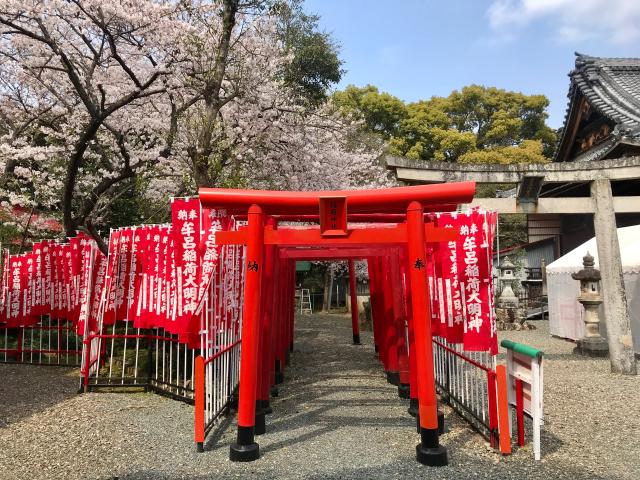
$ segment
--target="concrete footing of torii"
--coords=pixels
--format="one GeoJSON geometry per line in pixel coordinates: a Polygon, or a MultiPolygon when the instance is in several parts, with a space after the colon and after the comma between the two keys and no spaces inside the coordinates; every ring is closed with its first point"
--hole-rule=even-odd
{"type": "Polygon", "coordinates": [[[640,213],[640,196],[613,197],[610,181],[631,180],[640,180],[640,157],[630,157],[586,163],[582,162],[568,162],[544,164],[491,165],[487,164],[447,164],[443,162],[427,162],[387,156],[386,161],[388,169],[394,170],[399,180],[413,183],[444,183],[463,180],[472,180],[478,183],[517,183],[515,198],[476,198],[470,206],[478,206],[504,214],[524,213],[529,214],[593,214],[599,259],[607,259],[599,263],[601,278],[609,352],[612,372],[633,375],[637,374],[629,312],[623,278],[622,266],[615,219],[615,213],[640,213]],[[543,183],[590,184],[590,197],[538,197],[543,183]]]}

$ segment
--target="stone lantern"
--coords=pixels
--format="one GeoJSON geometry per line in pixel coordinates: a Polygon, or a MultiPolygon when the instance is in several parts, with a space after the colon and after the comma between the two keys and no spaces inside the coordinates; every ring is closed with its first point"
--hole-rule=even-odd
{"type": "Polygon", "coordinates": [[[516,266],[512,263],[508,257],[505,257],[499,266],[500,274],[500,281],[503,286],[500,295],[497,300],[497,305],[500,307],[513,307],[517,308],[519,301],[513,290],[513,285],[517,280],[514,274],[516,266]]]}
{"type": "Polygon", "coordinates": [[[515,294],[513,289],[518,280],[515,275],[516,266],[512,263],[508,257],[505,257],[499,266],[500,274],[499,278],[503,286],[502,290],[496,302],[496,321],[498,330],[514,330],[533,329],[536,328],[526,322],[526,313],[523,309],[519,308],[519,299],[515,294]]]}
{"type": "Polygon", "coordinates": [[[584,321],[585,323],[585,336],[577,341],[576,353],[589,356],[606,356],[608,353],[608,346],[607,342],[601,335],[599,329],[599,308],[603,301],[600,292],[600,271],[594,268],[595,262],[593,256],[588,252],[583,258],[583,269],[576,273],[572,274],[572,279],[580,281],[580,294],[577,299],[583,306],[585,311],[584,321]]]}

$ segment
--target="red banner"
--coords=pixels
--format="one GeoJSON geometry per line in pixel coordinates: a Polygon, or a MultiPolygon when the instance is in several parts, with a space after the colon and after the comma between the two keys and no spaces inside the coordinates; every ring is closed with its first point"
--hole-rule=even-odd
{"type": "MultiPolygon", "coordinates": [[[[90,311],[88,296],[92,295],[86,288],[89,283],[86,274],[84,249],[92,250],[102,257],[94,241],[82,236],[70,240],[69,244],[58,244],[52,241],[35,242],[31,251],[18,255],[5,255],[0,288],[2,303],[0,307],[0,321],[6,321],[9,326],[27,326],[38,322],[43,314],[78,324],[83,304],[85,308],[82,319],[85,323],[90,311]]],[[[99,318],[96,310],[94,319],[99,318]]]]}
{"type": "Polygon", "coordinates": [[[6,323],[8,314],[7,315],[8,303],[9,275],[9,249],[4,251],[0,251],[0,255],[2,255],[2,272],[0,280],[0,323],[6,323]]]}
{"type": "Polygon", "coordinates": [[[24,322],[26,324],[35,324],[40,318],[34,314],[34,305],[36,281],[37,272],[35,266],[35,254],[31,252],[24,255],[25,260],[25,264],[23,267],[23,272],[25,276],[25,286],[26,288],[24,298],[24,306],[23,310],[24,322]]]}
{"type": "Polygon", "coordinates": [[[177,333],[185,333],[192,330],[191,320],[197,308],[200,278],[199,264],[201,255],[198,247],[200,243],[201,232],[200,209],[200,203],[198,197],[189,199],[174,199],[172,203],[172,232],[174,244],[176,275],[176,298],[175,321],[174,327],[177,333]]]}
{"type": "Polygon", "coordinates": [[[464,333],[464,349],[469,350],[489,350],[493,353],[497,352],[497,336],[495,330],[495,325],[492,325],[491,298],[491,277],[489,251],[489,246],[484,232],[486,227],[486,213],[480,213],[477,209],[461,216],[465,219],[459,230],[461,239],[460,252],[458,256],[458,271],[460,276],[463,300],[466,312],[466,319],[464,333]]]}
{"type": "Polygon", "coordinates": [[[100,309],[105,307],[106,303],[106,293],[104,290],[106,287],[106,274],[108,266],[108,259],[100,251],[96,249],[94,263],[93,262],[92,281],[93,288],[91,292],[91,308],[89,318],[89,330],[94,331],[99,324],[100,309]]]}
{"type": "Polygon", "coordinates": [[[42,315],[46,313],[43,303],[43,266],[42,243],[34,243],[32,248],[34,263],[34,282],[32,292],[32,315],[42,315]]]}
{"type": "Polygon", "coordinates": [[[437,214],[436,225],[441,228],[454,228],[459,234],[457,241],[441,242],[433,260],[436,265],[435,296],[435,303],[438,310],[438,334],[455,343],[463,343],[466,351],[484,351],[497,352],[497,338],[493,305],[493,289],[491,271],[496,215],[475,209],[462,213],[447,213],[437,214]]]}
{"type": "Polygon", "coordinates": [[[79,286],[79,311],[77,325],[77,333],[80,335],[84,335],[85,331],[85,327],[89,318],[91,307],[91,295],[93,288],[93,277],[92,273],[95,260],[95,252],[91,247],[85,245],[82,249],[82,257],[81,272],[79,286]]]}
{"type": "Polygon", "coordinates": [[[120,242],[119,243],[120,234],[120,230],[112,230],[109,242],[106,274],[104,286],[106,293],[103,317],[103,325],[112,325],[116,320],[116,301],[117,291],[118,261],[120,242]]]}
{"type": "Polygon", "coordinates": [[[173,225],[168,231],[169,236],[168,240],[167,267],[165,274],[165,280],[168,284],[167,293],[167,312],[164,324],[166,329],[170,332],[175,332],[175,321],[177,309],[177,291],[176,270],[175,247],[175,242],[173,234],[173,225]]]}
{"type": "Polygon", "coordinates": [[[139,293],[141,278],[141,262],[140,251],[141,239],[144,232],[144,228],[132,228],[131,255],[131,259],[129,271],[130,273],[127,296],[128,300],[128,308],[126,317],[134,322],[135,327],[139,322],[138,311],[139,293]]]}
{"type": "Polygon", "coordinates": [[[11,327],[22,325],[22,298],[24,286],[22,271],[22,266],[24,259],[22,256],[11,256],[9,263],[9,281],[7,326],[11,327]]]}
{"type": "MultiPolygon", "coordinates": [[[[445,325],[444,330],[447,340],[456,343],[461,343],[463,340],[464,322],[464,309],[459,281],[457,257],[458,245],[458,241],[450,241],[448,242],[442,242],[440,246],[440,257],[442,276],[440,281],[441,285],[441,296],[446,312],[446,318],[441,322],[445,325]]],[[[437,227],[446,228],[457,229],[460,223],[456,214],[438,216],[436,223],[437,227]]]]}
{"type": "Polygon", "coordinates": [[[71,310],[68,319],[75,322],[78,320],[80,304],[80,294],[79,290],[80,286],[80,278],[82,267],[82,250],[85,238],[81,235],[77,237],[71,238],[69,242],[70,246],[71,263],[70,264],[70,272],[71,310]]]}
{"type": "Polygon", "coordinates": [[[120,230],[119,245],[117,260],[117,275],[115,278],[116,282],[115,310],[116,320],[120,321],[126,319],[128,314],[130,300],[128,296],[129,290],[131,263],[131,254],[133,234],[131,228],[124,228],[120,230]]]}

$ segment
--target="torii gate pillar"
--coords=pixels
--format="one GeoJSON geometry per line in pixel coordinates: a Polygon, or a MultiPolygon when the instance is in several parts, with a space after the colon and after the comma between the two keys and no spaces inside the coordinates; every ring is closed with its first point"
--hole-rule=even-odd
{"type": "Polygon", "coordinates": [[[416,457],[420,463],[431,466],[444,466],[448,464],[446,447],[439,445],[438,420],[431,329],[431,315],[428,294],[428,286],[426,268],[427,264],[425,242],[423,209],[420,203],[415,201],[410,203],[407,209],[408,257],[409,276],[411,287],[412,318],[415,340],[415,346],[421,443],[416,446],[416,457]]]}
{"type": "Polygon", "coordinates": [[[612,372],[633,375],[637,374],[631,328],[623,276],[621,259],[610,180],[606,178],[591,181],[591,195],[594,206],[594,224],[602,283],[607,334],[612,372]]]}
{"type": "Polygon", "coordinates": [[[264,250],[264,213],[258,205],[252,205],[248,212],[248,236],[246,256],[247,260],[245,278],[244,300],[240,370],[237,440],[230,446],[230,461],[252,461],[260,458],[259,446],[255,441],[255,422],[258,373],[259,333],[261,297],[261,291],[264,250]]]}

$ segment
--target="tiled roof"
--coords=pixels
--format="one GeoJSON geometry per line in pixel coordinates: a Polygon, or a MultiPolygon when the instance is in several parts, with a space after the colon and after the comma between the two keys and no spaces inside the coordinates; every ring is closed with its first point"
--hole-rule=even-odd
{"type": "MultiPolygon", "coordinates": [[[[640,58],[600,58],[576,53],[575,69],[570,72],[571,84],[568,96],[570,100],[565,118],[564,127],[559,139],[556,160],[561,152],[563,143],[574,139],[564,138],[574,108],[578,108],[575,101],[580,95],[584,96],[592,107],[605,117],[616,124],[613,135],[618,141],[624,137],[640,137],[640,58]]],[[[598,152],[604,155],[609,149],[599,147],[598,152]]],[[[590,159],[595,159],[593,155],[589,155],[590,159]]],[[[599,154],[595,158],[602,158],[599,154]]]]}

